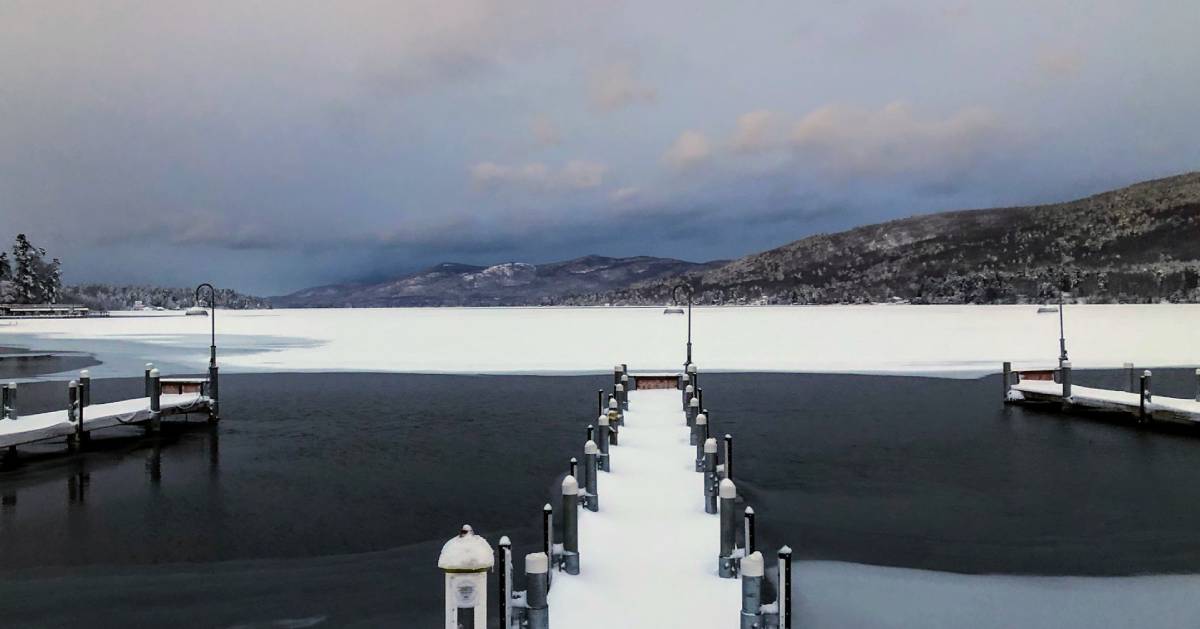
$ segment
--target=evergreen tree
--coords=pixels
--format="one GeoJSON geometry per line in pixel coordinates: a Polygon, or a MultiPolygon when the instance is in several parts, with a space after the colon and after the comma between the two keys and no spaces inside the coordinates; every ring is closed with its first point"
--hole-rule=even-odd
{"type": "Polygon", "coordinates": [[[0,281],[9,280],[11,279],[12,270],[8,258],[7,252],[0,252],[0,281]]]}

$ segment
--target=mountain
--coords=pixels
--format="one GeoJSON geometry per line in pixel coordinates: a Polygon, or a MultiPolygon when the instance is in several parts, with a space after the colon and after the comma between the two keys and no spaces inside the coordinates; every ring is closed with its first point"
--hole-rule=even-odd
{"type": "Polygon", "coordinates": [[[1060,285],[1076,299],[1098,302],[1200,301],[1200,171],[1141,183],[1067,203],[929,214],[834,233],[817,235],[705,270],[692,270],[679,277],[654,279],[600,295],[580,295],[564,300],[568,303],[662,304],[668,299],[672,285],[683,279],[694,285],[698,303],[855,303],[897,301],[920,303],[1013,303],[1057,300],[1060,285]]]}
{"type": "Polygon", "coordinates": [[[649,257],[614,258],[591,255],[567,261],[544,264],[512,262],[486,267],[452,263],[444,263],[419,272],[376,283],[356,283],[321,286],[271,299],[275,307],[340,307],[553,305],[560,303],[565,295],[598,294],[665,277],[674,277],[690,271],[700,271],[720,265],[723,261],[700,264],[672,259],[649,257]]]}

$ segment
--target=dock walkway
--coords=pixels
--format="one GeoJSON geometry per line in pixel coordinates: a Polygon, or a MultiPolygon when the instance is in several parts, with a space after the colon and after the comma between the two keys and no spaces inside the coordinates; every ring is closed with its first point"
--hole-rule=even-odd
{"type": "Polygon", "coordinates": [[[723,629],[736,625],[741,602],[740,580],[718,578],[719,519],[704,511],[703,474],[694,471],[695,446],[690,446],[678,389],[630,391],[629,404],[620,433],[620,445],[612,447],[612,471],[599,476],[600,511],[580,510],[579,537],[582,570],[578,576],[556,574],[549,596],[552,627],[687,627],[691,629],[723,629]]]}
{"type": "MultiPolygon", "coordinates": [[[[51,439],[67,437],[76,433],[77,429],[76,423],[71,421],[68,411],[60,410],[8,419],[0,420],[0,447],[12,447],[51,439]]],[[[85,408],[83,426],[85,432],[122,425],[147,423],[153,416],[150,398],[144,397],[110,403],[89,405],[85,408]]],[[[168,414],[194,412],[208,412],[209,398],[197,393],[184,394],[165,394],[161,396],[161,413],[168,414]]]]}
{"type": "MultiPolygon", "coordinates": [[[[1023,379],[1009,387],[1008,400],[1015,402],[1041,402],[1060,403],[1068,407],[1084,409],[1127,413],[1140,416],[1142,410],[1140,393],[1086,387],[1073,384],[1069,396],[1064,396],[1063,384],[1047,380],[1029,380],[1023,379]]],[[[1177,423],[1200,424],[1200,401],[1151,395],[1144,406],[1146,416],[1150,419],[1177,423]]]]}

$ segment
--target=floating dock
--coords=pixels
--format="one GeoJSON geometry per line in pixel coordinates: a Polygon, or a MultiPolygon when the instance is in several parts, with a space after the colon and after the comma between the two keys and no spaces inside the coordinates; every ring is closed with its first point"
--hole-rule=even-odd
{"type": "Polygon", "coordinates": [[[73,380],[67,386],[67,409],[28,415],[19,414],[17,384],[11,383],[0,387],[3,401],[0,405],[0,447],[5,450],[5,462],[11,464],[17,455],[16,447],[64,438],[70,446],[83,445],[93,431],[120,426],[140,426],[152,432],[158,429],[163,417],[204,412],[212,422],[216,420],[217,403],[215,393],[215,382],[207,378],[161,378],[157,370],[149,366],[144,373],[146,397],[91,405],[91,380],[85,369],[79,380],[73,380]]]}
{"type": "Polygon", "coordinates": [[[1133,415],[1139,423],[1162,422],[1190,425],[1200,425],[1200,370],[1197,370],[1197,390],[1196,399],[1175,398],[1152,394],[1152,372],[1146,371],[1135,377],[1131,365],[1125,365],[1130,372],[1130,389],[1137,387],[1137,391],[1122,391],[1080,386],[1073,383],[1072,365],[1066,361],[1061,368],[1053,370],[1012,371],[1009,363],[1004,364],[1004,400],[1010,403],[1027,403],[1056,406],[1065,411],[1097,411],[1133,415]]]}

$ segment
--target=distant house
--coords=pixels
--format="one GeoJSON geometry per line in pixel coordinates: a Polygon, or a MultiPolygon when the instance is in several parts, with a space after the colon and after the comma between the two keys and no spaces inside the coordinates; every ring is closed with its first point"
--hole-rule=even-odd
{"type": "Polygon", "coordinates": [[[77,304],[0,304],[0,317],[16,317],[23,318],[46,317],[82,317],[90,315],[90,308],[77,304]]]}

